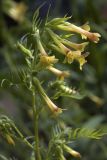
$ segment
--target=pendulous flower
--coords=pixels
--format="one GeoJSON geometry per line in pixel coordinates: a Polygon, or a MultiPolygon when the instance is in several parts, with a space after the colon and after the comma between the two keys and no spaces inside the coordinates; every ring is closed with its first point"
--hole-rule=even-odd
{"type": "Polygon", "coordinates": [[[42,95],[43,98],[49,108],[52,112],[53,113],[56,115],[62,113],[62,109],[56,106],[50,99],[47,95],[42,95]]]}
{"type": "Polygon", "coordinates": [[[79,51],[69,51],[66,55],[64,62],[68,62],[70,64],[75,60],[79,62],[80,66],[80,70],[82,70],[82,66],[88,61],[84,60],[86,59],[84,58],[88,56],[88,53],[81,54],[81,52],[79,51]]]}
{"type": "Polygon", "coordinates": [[[44,101],[47,105],[50,110],[54,115],[58,115],[58,114],[62,113],[62,109],[56,106],[47,95],[41,85],[37,78],[33,78],[33,81],[35,85],[36,86],[39,93],[43,99],[44,101]]]}

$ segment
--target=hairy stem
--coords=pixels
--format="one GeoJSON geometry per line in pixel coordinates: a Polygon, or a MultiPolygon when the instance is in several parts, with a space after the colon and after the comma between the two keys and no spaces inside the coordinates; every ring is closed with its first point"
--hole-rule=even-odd
{"type": "Polygon", "coordinates": [[[36,99],[35,95],[35,91],[33,91],[32,94],[32,105],[33,109],[34,123],[34,128],[35,136],[34,134],[35,140],[34,138],[35,143],[34,147],[35,153],[35,160],[41,160],[41,158],[39,146],[39,141],[38,128],[38,119],[39,117],[36,106],[36,101],[35,97],[36,99]]]}

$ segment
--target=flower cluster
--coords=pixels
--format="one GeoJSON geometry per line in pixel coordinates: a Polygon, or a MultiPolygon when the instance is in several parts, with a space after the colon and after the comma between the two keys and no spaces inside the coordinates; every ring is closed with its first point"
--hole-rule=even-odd
{"type": "Polygon", "coordinates": [[[1,116],[0,119],[0,132],[2,136],[6,139],[9,144],[15,145],[15,143],[13,137],[13,126],[12,122],[9,118],[5,116],[1,116]]]}
{"type": "Polygon", "coordinates": [[[54,33],[53,29],[63,30],[64,31],[73,32],[81,34],[81,35],[83,39],[87,39],[87,38],[92,41],[96,43],[99,41],[100,34],[96,33],[89,32],[90,28],[88,24],[86,24],[80,27],[78,27],[68,22],[65,22],[62,17],[62,21],[61,18],[59,19],[56,18],[47,24],[51,29],[48,28],[47,31],[50,36],[53,40],[53,45],[51,42],[50,47],[51,47],[57,51],[65,55],[65,61],[64,59],[65,64],[67,62],[71,64],[74,60],[78,61],[80,65],[80,69],[82,70],[83,65],[87,62],[85,58],[89,55],[87,53],[83,53],[85,49],[85,48],[88,44],[88,42],[80,43],[80,44],[72,42],[71,41],[60,36],[55,33],[54,33]],[[58,22],[60,21],[61,23],[58,22]]]}
{"type": "MultiPolygon", "coordinates": [[[[38,19],[35,20],[34,23],[31,36],[33,37],[34,41],[35,44],[31,44],[31,46],[36,46],[37,54],[35,59],[35,49],[33,48],[30,49],[21,43],[18,42],[18,47],[24,54],[26,58],[27,64],[30,66],[31,70],[33,65],[33,71],[37,73],[38,73],[42,70],[47,70],[53,73],[59,80],[64,81],[64,77],[65,78],[69,76],[69,72],[67,71],[62,71],[55,67],[56,63],[60,60],[55,57],[54,51],[60,53],[63,57],[64,55],[64,59],[63,63],[67,63],[71,64],[72,63],[76,60],[79,64],[80,68],[81,71],[83,67],[83,65],[87,62],[86,58],[89,54],[89,53],[84,51],[89,42],[84,42],[80,43],[72,42],[70,38],[75,33],[82,35],[82,39],[88,39],[96,43],[99,41],[100,35],[101,34],[90,32],[90,27],[88,23],[84,24],[84,25],[79,27],[67,21],[72,17],[65,17],[63,18],[54,18],[54,19],[50,21],[45,23],[44,29],[41,33],[41,29],[38,27],[39,23],[38,19]],[[60,34],[57,33],[59,32],[60,34]]],[[[62,112],[62,110],[55,105],[50,99],[45,92],[41,85],[37,79],[35,79],[34,82],[37,88],[39,93],[46,103],[48,107],[52,112],[53,113],[58,113],[58,114],[62,112]]]]}
{"type": "MultiPolygon", "coordinates": [[[[61,63],[61,58],[64,58],[63,59],[62,63],[66,63],[70,64],[77,60],[80,70],[82,70],[83,66],[87,61],[86,58],[89,54],[88,52],[85,52],[85,48],[86,48],[89,42],[76,43],[71,41],[72,35],[79,34],[81,35],[82,39],[89,40],[95,43],[99,42],[100,34],[90,32],[90,27],[88,23],[84,24],[84,25],[79,27],[69,22],[70,17],[59,18],[55,18],[48,22],[47,19],[45,23],[42,27],[39,17],[38,19],[38,11],[37,14],[34,14],[33,22],[32,31],[24,36],[21,41],[16,44],[25,57],[27,63],[27,67],[26,72],[24,75],[27,82],[26,83],[27,88],[31,91],[32,95],[32,99],[35,131],[35,144],[34,149],[37,153],[35,159],[41,160],[39,148],[38,137],[38,120],[41,109],[38,104],[38,100],[45,103],[47,107],[53,115],[57,116],[62,113],[63,109],[57,106],[50,98],[41,84],[40,79],[39,81],[40,76],[40,72],[45,70],[53,73],[56,77],[56,81],[53,85],[53,90],[57,91],[54,96],[54,99],[56,99],[60,96],[65,96],[78,99],[80,99],[85,95],[80,95],[75,89],[68,86],[65,82],[65,78],[71,74],[67,71],[63,70],[63,71],[59,69],[57,63],[61,63]],[[58,52],[61,56],[61,57],[57,55],[58,52]]],[[[80,153],[76,151],[69,147],[67,141],[65,140],[63,135],[67,138],[67,134],[63,134],[59,137],[56,133],[56,142],[54,138],[54,146],[58,154],[58,158],[65,160],[64,153],[62,152],[66,152],[76,158],[81,158],[80,153]]],[[[31,144],[24,138],[24,142],[32,148],[31,144]]],[[[50,142],[49,149],[49,154],[51,150],[52,145],[50,142]]],[[[18,132],[20,137],[23,138],[19,131],[18,132]]],[[[8,139],[10,138],[12,137],[8,137],[8,139]]],[[[55,152],[54,154],[53,156],[55,156],[55,152]]],[[[60,129],[57,130],[60,131],[60,129]]]]}

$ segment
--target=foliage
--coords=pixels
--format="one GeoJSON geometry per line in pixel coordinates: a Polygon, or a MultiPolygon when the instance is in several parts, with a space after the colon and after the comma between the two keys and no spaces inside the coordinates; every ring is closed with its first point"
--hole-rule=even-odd
{"type": "MultiPolygon", "coordinates": [[[[67,17],[50,20],[41,21],[38,17],[39,15],[39,8],[34,16],[32,28],[29,33],[24,36],[23,37],[20,42],[17,43],[18,51],[13,46],[11,50],[13,52],[13,56],[15,51],[19,52],[20,50],[23,55],[18,57],[21,54],[18,54],[17,58],[14,62],[17,63],[17,68],[11,60],[11,54],[9,54],[10,58],[8,59],[6,54],[6,59],[11,69],[10,75],[5,74],[4,76],[3,74],[2,87],[10,86],[7,90],[17,97],[22,102],[22,106],[25,105],[27,114],[30,114],[31,120],[33,119],[31,106],[32,100],[32,96],[31,92],[34,91],[36,95],[37,107],[37,111],[40,116],[40,123],[39,127],[41,132],[46,135],[46,142],[49,141],[48,137],[50,134],[45,132],[52,124],[47,123],[47,121],[52,121],[52,123],[58,123],[60,118],[64,120],[66,125],[66,121],[70,126],[71,124],[71,129],[66,127],[62,129],[55,127],[51,138],[49,143],[50,149],[47,146],[47,142],[45,144],[40,140],[41,155],[44,159],[47,157],[51,159],[56,157],[61,159],[65,159],[64,156],[66,156],[68,160],[70,157],[64,153],[67,152],[75,157],[75,153],[80,158],[80,154],[72,149],[73,148],[72,141],[78,140],[78,137],[84,136],[92,138],[98,138],[102,137],[105,132],[101,132],[96,129],[99,125],[105,118],[105,117],[96,116],[94,120],[94,117],[89,123],[85,124],[84,121],[90,114],[84,113],[83,109],[78,107],[78,101],[73,100],[74,99],[81,99],[87,95],[94,103],[103,104],[103,100],[96,96],[92,92],[84,90],[82,91],[79,89],[75,89],[74,84],[72,84],[72,88],[70,80],[76,77],[77,84],[82,78],[79,74],[72,71],[70,67],[70,72],[64,70],[66,69],[68,70],[69,67],[67,63],[71,63],[74,61],[78,61],[81,70],[85,62],[86,64],[86,58],[89,53],[84,51],[86,46],[88,45],[88,42],[76,43],[75,41],[71,42],[76,37],[69,31],[65,31],[70,24],[72,27],[72,31],[79,33],[80,32],[79,28],[85,29],[85,26],[88,30],[90,29],[88,24],[76,28],[76,26],[66,21],[70,21],[70,17],[67,17]],[[71,131],[70,140],[71,144],[67,143],[67,139],[61,139],[60,134],[64,132],[68,132],[71,131]],[[58,98],[62,100],[62,104],[57,100],[56,103],[61,104],[58,106],[65,106],[63,107],[57,107],[57,105],[52,102],[48,95],[55,99],[58,98]],[[45,110],[44,106],[47,106],[48,110],[50,110],[51,114],[55,113],[55,117],[46,118],[48,113],[45,110]],[[95,124],[93,128],[86,129],[85,127],[91,124],[95,124]],[[73,129],[74,122],[75,122],[77,129],[73,129]],[[51,75],[45,78],[46,74],[51,75]],[[68,98],[73,98],[71,102],[68,98]],[[42,125],[41,121],[46,122],[42,125]],[[64,95],[66,98],[60,98],[64,95]],[[64,111],[67,107],[68,111],[64,111]],[[63,65],[64,71],[60,71],[62,70],[63,65]],[[48,86],[47,81],[50,82],[48,86]],[[61,116],[58,114],[62,112],[61,116]],[[55,74],[54,77],[51,73],[55,74]],[[68,131],[62,131],[66,129],[68,131]],[[72,115],[72,120],[70,119],[72,115]],[[48,150],[48,155],[46,154],[48,150]],[[51,156],[53,152],[53,157],[51,156]],[[55,76],[57,77],[55,80],[55,76]],[[82,124],[82,128],[80,127],[82,124]],[[61,63],[64,62],[64,64],[61,63]]],[[[89,77],[91,78],[95,77],[91,74],[94,74],[92,68],[88,68],[88,65],[86,65],[83,71],[85,71],[84,80],[88,75],[88,71],[92,76],[89,77]]],[[[32,142],[36,141],[32,135],[34,133],[27,131],[27,135],[31,135],[32,138],[32,142]]],[[[84,147],[88,146],[89,151],[91,146],[84,143],[84,147]]],[[[32,152],[32,157],[30,158],[34,159],[34,152],[32,152]]],[[[91,34],[87,34],[90,40],[91,38],[91,34]]],[[[98,39],[92,39],[95,43],[98,39]]],[[[11,46],[15,43],[13,39],[11,46]]],[[[22,137],[21,141],[24,142],[23,139],[27,139],[22,137]]],[[[35,143],[32,143],[32,146],[35,147],[35,143]]],[[[82,38],[86,38],[82,33],[82,38]]],[[[98,34],[94,34],[98,38],[99,36],[98,34]]],[[[73,62],[75,67],[77,63],[73,62]]],[[[22,126],[27,129],[27,124],[26,126],[22,126]]],[[[42,137],[42,134],[38,135],[42,137]]],[[[23,26],[23,21],[21,22],[23,26]]],[[[29,124],[33,127],[31,123],[29,124]]],[[[23,114],[23,111],[20,112],[23,114]]]]}

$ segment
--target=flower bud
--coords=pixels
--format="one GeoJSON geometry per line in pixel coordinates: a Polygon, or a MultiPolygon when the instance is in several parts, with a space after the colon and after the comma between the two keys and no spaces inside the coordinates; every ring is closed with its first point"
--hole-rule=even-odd
{"type": "Polygon", "coordinates": [[[12,137],[8,134],[6,134],[6,138],[8,143],[14,145],[15,145],[15,143],[12,137]]]}
{"type": "Polygon", "coordinates": [[[63,22],[68,20],[72,17],[66,17],[66,16],[62,18],[55,18],[51,20],[51,21],[47,23],[47,26],[57,25],[63,23],[63,22]]]}
{"type": "Polygon", "coordinates": [[[17,45],[17,46],[24,55],[29,57],[33,59],[32,53],[29,49],[25,48],[22,44],[18,42],[17,45]]]}

